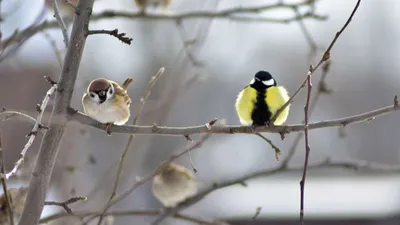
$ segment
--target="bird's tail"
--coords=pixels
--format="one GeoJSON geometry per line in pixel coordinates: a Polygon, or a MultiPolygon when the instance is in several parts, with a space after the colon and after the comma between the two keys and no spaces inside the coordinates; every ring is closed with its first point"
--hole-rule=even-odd
{"type": "Polygon", "coordinates": [[[127,90],[129,85],[133,82],[133,79],[131,78],[127,78],[122,85],[122,88],[125,90],[127,90]]]}

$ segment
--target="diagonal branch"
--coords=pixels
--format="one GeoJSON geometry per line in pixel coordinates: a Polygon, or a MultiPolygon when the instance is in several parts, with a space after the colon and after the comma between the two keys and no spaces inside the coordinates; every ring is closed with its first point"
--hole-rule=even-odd
{"type": "MultiPolygon", "coordinates": [[[[351,21],[354,15],[357,10],[361,0],[358,0],[357,3],[350,16],[342,28],[336,33],[334,38],[320,60],[317,65],[310,70],[311,74],[312,74],[325,62],[330,59],[330,52],[336,42],[340,36],[344,31],[351,21]]],[[[308,80],[308,74],[305,79],[300,86],[289,99],[281,108],[282,109],[278,110],[274,117],[270,120],[275,121],[276,119],[289,104],[293,102],[295,97],[298,95],[302,88],[304,88],[308,80]]]]}
{"type": "Polygon", "coordinates": [[[75,16],[71,34],[70,44],[66,54],[58,86],[50,122],[49,131],[46,132],[43,138],[32,175],[29,187],[27,198],[19,224],[20,225],[37,225],[44,206],[45,198],[51,175],[53,170],[61,140],[65,130],[68,121],[67,114],[68,109],[71,100],[79,66],[85,44],[87,31],[94,0],[79,1],[77,8],[82,12],[75,16]],[[57,118],[57,123],[53,123],[55,118],[57,118]]]}
{"type": "MultiPolygon", "coordinates": [[[[144,95],[142,99],[141,98],[141,103],[137,113],[136,114],[133,120],[133,125],[137,124],[141,115],[143,111],[144,106],[148,99],[155,84],[164,72],[165,68],[161,67],[158,71],[151,79],[149,82],[148,86],[144,95]]],[[[119,183],[121,177],[124,164],[125,160],[135,136],[131,134],[123,153],[122,153],[117,172],[117,177],[115,181],[112,193],[106,205],[110,205],[109,204],[114,198],[116,196],[119,183]]],[[[102,213],[99,218],[98,225],[100,225],[104,217],[104,216],[108,209],[108,207],[105,207],[102,213]]]]}
{"type": "Polygon", "coordinates": [[[64,43],[66,48],[68,47],[69,39],[68,35],[68,31],[64,21],[60,14],[58,6],[57,0],[51,0],[53,1],[54,17],[55,17],[57,22],[59,25],[62,32],[63,38],[64,43]]]}
{"type": "MultiPolygon", "coordinates": [[[[0,177],[3,189],[3,193],[5,200],[6,204],[6,210],[8,213],[10,225],[14,225],[13,206],[12,207],[11,197],[8,191],[6,178],[4,176],[0,177]]],[[[2,146],[1,132],[0,134],[0,162],[1,164],[0,171],[3,175],[5,173],[5,165],[4,154],[2,146]]]]}
{"type": "Polygon", "coordinates": [[[19,158],[11,171],[5,174],[6,178],[8,179],[17,172],[17,171],[19,167],[23,162],[26,153],[31,146],[40,129],[44,129],[48,128],[46,127],[41,124],[43,116],[51,95],[55,92],[58,87],[57,83],[52,85],[52,86],[47,92],[41,104],[37,106],[38,115],[35,123],[33,127],[31,132],[27,135],[29,138],[27,142],[21,152],[19,158]]]}

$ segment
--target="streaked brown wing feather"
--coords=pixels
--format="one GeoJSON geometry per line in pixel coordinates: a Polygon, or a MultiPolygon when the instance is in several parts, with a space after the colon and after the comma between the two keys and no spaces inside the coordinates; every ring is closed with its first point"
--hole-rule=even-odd
{"type": "Polygon", "coordinates": [[[127,91],[117,84],[116,82],[112,81],[111,82],[114,87],[115,93],[115,95],[123,97],[123,100],[127,103],[125,104],[130,105],[131,101],[130,97],[128,96],[127,91]]]}

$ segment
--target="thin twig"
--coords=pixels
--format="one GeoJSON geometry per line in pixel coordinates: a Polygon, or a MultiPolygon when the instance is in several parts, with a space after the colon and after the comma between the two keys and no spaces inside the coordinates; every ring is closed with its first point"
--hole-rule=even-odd
{"type": "MultiPolygon", "coordinates": [[[[90,216],[92,216],[97,217],[101,215],[101,212],[75,212],[73,216],[67,213],[58,213],[45,217],[39,221],[39,224],[46,224],[52,221],[66,217],[70,217],[72,216],[76,217],[83,218],[90,216]]],[[[113,216],[117,217],[126,216],[156,216],[161,214],[160,210],[128,210],[126,211],[118,211],[108,212],[104,215],[107,216],[113,216]]],[[[173,218],[179,219],[195,223],[203,225],[214,225],[212,222],[189,216],[181,214],[176,214],[172,216],[174,217],[173,218]]]]}
{"type": "Polygon", "coordinates": [[[69,206],[69,205],[78,201],[86,201],[87,199],[87,197],[81,196],[77,197],[73,197],[63,202],[47,201],[45,201],[44,205],[54,205],[59,206],[65,209],[66,212],[70,215],[75,215],[69,206]]]}
{"type": "Polygon", "coordinates": [[[310,100],[312,88],[312,76],[311,69],[312,71],[312,66],[310,66],[310,70],[308,74],[308,80],[307,84],[308,88],[305,107],[304,108],[304,122],[305,126],[304,130],[305,144],[305,156],[303,172],[301,181],[300,182],[300,188],[301,192],[300,201],[300,221],[302,225],[304,225],[304,192],[306,176],[308,164],[310,149],[309,141],[308,128],[308,122],[309,110],[310,100]]]}
{"type": "Polygon", "coordinates": [[[47,92],[39,108],[40,110],[35,123],[33,127],[31,132],[28,134],[29,138],[23,149],[20,154],[19,158],[15,164],[12,170],[6,174],[6,178],[8,179],[17,172],[17,171],[19,167],[23,162],[26,153],[33,143],[34,140],[37,135],[38,131],[42,128],[44,128],[45,127],[41,124],[44,113],[51,95],[55,92],[58,87],[58,84],[53,84],[52,86],[47,92]]]}
{"type": "Polygon", "coordinates": [[[47,33],[43,31],[44,32],[42,32],[44,36],[48,41],[56,56],[58,64],[59,64],[60,68],[62,68],[62,57],[59,50],[57,49],[57,45],[55,40],[47,33]]]}
{"type": "MultiPolygon", "coordinates": [[[[211,128],[213,129],[208,129],[206,125],[202,125],[189,127],[145,126],[132,125],[116,126],[112,126],[109,130],[114,133],[120,133],[142,135],[159,135],[180,136],[204,133],[218,133],[229,134],[265,132],[268,133],[287,134],[295,132],[304,132],[304,124],[296,124],[294,125],[275,126],[265,127],[264,126],[256,127],[253,131],[250,126],[224,125],[216,125],[211,128]]],[[[309,123],[308,128],[309,130],[333,127],[340,127],[372,120],[380,116],[386,115],[400,110],[400,105],[391,105],[371,111],[347,117],[317,122],[309,123]]],[[[78,111],[70,108],[69,113],[70,119],[78,122],[82,124],[97,128],[103,130],[107,129],[105,125],[98,122],[78,111]]]]}
{"type": "Polygon", "coordinates": [[[0,133],[0,162],[1,164],[0,171],[2,175],[1,177],[1,181],[3,189],[3,194],[6,200],[6,210],[8,213],[10,224],[12,225],[16,224],[14,222],[13,208],[11,200],[11,197],[8,191],[7,184],[6,180],[3,174],[5,173],[5,166],[4,153],[2,145],[1,131],[0,133]]]}
{"type": "Polygon", "coordinates": [[[23,119],[30,122],[36,122],[36,119],[24,113],[23,113],[16,111],[8,111],[8,110],[0,113],[0,122],[4,122],[7,121],[12,118],[18,116],[23,119]]]}
{"type": "Polygon", "coordinates": [[[279,159],[281,152],[279,148],[275,145],[274,145],[272,141],[261,134],[259,133],[255,133],[255,135],[259,136],[261,138],[265,141],[274,149],[275,153],[276,160],[279,161],[279,159]]]}
{"type": "MultiPolygon", "coordinates": [[[[144,95],[141,100],[141,103],[137,112],[133,120],[133,125],[137,124],[142,113],[144,106],[148,99],[154,86],[157,81],[161,76],[164,73],[165,69],[164,67],[161,67],[155,75],[153,76],[149,82],[148,86],[144,95]]],[[[131,135],[130,135],[129,139],[123,153],[122,153],[118,167],[117,173],[117,177],[114,183],[114,186],[110,197],[106,205],[108,205],[114,198],[116,196],[119,183],[121,177],[124,164],[124,162],[128,153],[135,136],[133,134],[131,135]]],[[[103,212],[102,213],[99,218],[98,225],[101,225],[101,223],[107,210],[108,210],[108,207],[105,207],[103,212]]]]}
{"type": "MultiPolygon", "coordinates": [[[[321,94],[326,93],[324,94],[329,94],[333,91],[327,87],[326,82],[326,78],[328,74],[331,62],[332,61],[327,61],[322,68],[322,70],[323,74],[322,74],[318,83],[318,88],[316,93],[311,101],[309,109],[309,116],[310,118],[316,107],[319,99],[321,95],[321,94]]],[[[288,151],[288,155],[282,163],[281,165],[285,167],[287,167],[294,154],[297,147],[303,135],[303,132],[298,132],[291,146],[288,151]]],[[[304,120],[301,122],[304,123],[304,120]]]]}
{"type": "Polygon", "coordinates": [[[53,4],[54,16],[59,25],[62,32],[63,38],[64,43],[66,48],[68,48],[69,40],[67,27],[66,26],[63,19],[60,14],[58,6],[57,0],[53,0],[53,4]]]}
{"type": "MultiPolygon", "coordinates": [[[[357,10],[361,0],[358,0],[357,3],[350,16],[342,28],[335,35],[335,36],[329,46],[316,66],[312,68],[311,73],[312,75],[321,65],[321,64],[325,62],[330,59],[330,52],[336,42],[340,36],[344,31],[351,21],[354,15],[357,10]]],[[[305,79],[300,86],[289,99],[274,116],[274,117],[270,120],[275,121],[276,119],[289,104],[293,102],[294,99],[298,94],[302,88],[304,88],[308,80],[308,74],[305,79]]]]}
{"type": "MultiPolygon", "coordinates": [[[[165,209],[165,212],[159,216],[156,221],[153,222],[152,225],[156,225],[160,224],[163,220],[193,205],[198,202],[211,193],[217,190],[228,187],[238,184],[242,185],[245,181],[259,177],[264,177],[274,175],[279,173],[296,172],[302,171],[304,169],[301,167],[294,167],[292,168],[279,166],[277,167],[258,171],[236,178],[218,183],[214,183],[212,186],[206,189],[182,203],[173,208],[165,209]]],[[[400,172],[400,165],[392,166],[385,165],[379,164],[370,164],[363,161],[339,161],[324,160],[324,161],[308,166],[309,169],[336,168],[344,168],[353,170],[358,171],[363,169],[368,170],[379,172],[391,172],[395,173],[400,172]]]]}
{"type": "Polygon", "coordinates": [[[121,41],[122,42],[126,44],[130,45],[132,40],[133,40],[132,38],[124,36],[127,34],[125,33],[118,33],[118,29],[110,30],[106,30],[102,29],[104,30],[89,30],[87,33],[87,35],[102,34],[107,34],[115,37],[121,41]]]}

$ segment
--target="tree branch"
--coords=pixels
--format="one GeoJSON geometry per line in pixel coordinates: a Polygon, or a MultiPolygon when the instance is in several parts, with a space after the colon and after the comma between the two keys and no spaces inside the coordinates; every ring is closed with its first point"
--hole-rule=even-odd
{"type": "MultiPolygon", "coordinates": [[[[311,73],[312,75],[321,65],[321,64],[325,62],[330,59],[330,52],[337,40],[344,31],[349,24],[351,22],[352,18],[357,10],[361,0],[358,0],[356,5],[348,19],[342,28],[338,31],[320,60],[316,66],[312,68],[311,73]]],[[[274,117],[270,120],[275,121],[276,119],[288,105],[294,101],[294,99],[299,93],[302,88],[304,88],[308,80],[308,74],[305,79],[300,86],[289,99],[274,116],[274,117]]]]}
{"type": "MultiPolygon", "coordinates": [[[[252,17],[236,16],[236,14],[257,14],[261,12],[270,11],[280,9],[291,9],[310,5],[310,1],[304,0],[302,2],[291,4],[279,3],[249,7],[236,7],[214,11],[207,11],[203,10],[179,13],[170,14],[148,13],[144,14],[140,12],[116,11],[104,11],[91,16],[91,21],[113,18],[141,19],[156,20],[172,20],[179,21],[191,19],[211,18],[218,19],[226,19],[244,22],[261,22],[284,23],[310,18],[318,20],[324,20],[328,17],[315,14],[313,12],[309,12],[291,17],[282,19],[264,18],[256,18],[252,17]]],[[[45,21],[40,24],[35,26],[31,26],[21,31],[16,30],[12,36],[2,41],[3,50],[12,44],[21,42],[44,30],[58,27],[57,21],[45,21]]],[[[67,21],[67,16],[62,20],[67,21]]]]}
{"type": "Polygon", "coordinates": [[[50,129],[44,134],[33,173],[31,179],[28,193],[26,203],[20,220],[18,225],[37,225],[44,205],[46,193],[62,137],[64,133],[66,125],[68,121],[67,114],[67,110],[71,100],[74,87],[80,62],[85,44],[86,39],[85,35],[88,29],[89,20],[91,13],[94,0],[79,1],[77,8],[82,12],[75,16],[72,30],[70,43],[65,58],[62,71],[59,82],[52,113],[50,120],[50,129]],[[60,120],[55,124],[53,116],[60,120]]]}
{"type": "MultiPolygon", "coordinates": [[[[72,216],[76,217],[83,218],[90,216],[94,216],[96,217],[100,216],[101,212],[75,212],[75,214],[71,215],[67,213],[58,213],[44,218],[39,221],[39,224],[46,224],[52,221],[66,217],[70,217],[72,216]]],[[[156,216],[161,214],[160,210],[128,210],[126,211],[119,211],[108,212],[104,215],[106,216],[156,216]]],[[[181,214],[176,214],[172,216],[174,218],[183,220],[204,225],[204,224],[209,225],[214,225],[214,223],[204,220],[185,215],[181,214]]]]}
{"type": "Polygon", "coordinates": [[[118,29],[110,30],[106,30],[102,29],[104,30],[89,30],[87,34],[87,35],[102,34],[107,34],[116,37],[118,39],[122,42],[129,45],[132,43],[130,42],[134,39],[124,36],[127,34],[125,33],[118,33],[118,29]]]}
{"type": "MultiPolygon", "coordinates": [[[[219,183],[215,183],[210,187],[206,189],[189,199],[173,208],[169,209],[165,209],[164,213],[151,224],[153,225],[157,225],[167,218],[192,205],[193,205],[201,200],[206,196],[215,191],[223,188],[238,184],[242,185],[246,181],[254,178],[261,177],[270,176],[278,173],[291,172],[296,172],[304,170],[302,167],[297,167],[289,168],[281,164],[281,166],[275,168],[262,170],[251,173],[238,178],[233,179],[225,181],[219,183]]],[[[343,168],[355,170],[370,170],[380,172],[391,172],[396,173],[400,171],[400,165],[395,166],[391,166],[380,164],[373,164],[363,161],[337,161],[335,162],[328,159],[324,161],[310,166],[309,165],[309,169],[336,168],[343,168]]]]}
{"type": "MultiPolygon", "coordinates": [[[[287,134],[295,132],[300,132],[304,131],[304,124],[296,124],[294,125],[275,126],[265,127],[256,127],[253,132],[250,126],[224,125],[218,125],[212,126],[212,129],[208,129],[206,125],[202,125],[189,127],[178,127],[154,126],[123,125],[125,126],[112,126],[109,130],[114,133],[136,134],[147,135],[158,135],[181,136],[190,135],[198,133],[221,133],[226,134],[249,133],[257,132],[261,133],[263,132],[270,133],[287,134]]],[[[385,107],[357,115],[336,119],[317,122],[309,123],[308,128],[309,130],[333,127],[340,127],[372,120],[378,117],[400,110],[400,105],[391,105],[386,107],[385,107]]],[[[78,122],[82,124],[97,128],[102,130],[106,130],[106,125],[98,122],[80,112],[73,109],[69,108],[68,112],[70,119],[78,122]]]]}
{"type": "Polygon", "coordinates": [[[57,0],[52,0],[53,2],[54,18],[55,16],[56,20],[59,25],[62,32],[62,33],[64,40],[63,39],[66,48],[68,47],[69,39],[68,35],[68,31],[63,19],[60,14],[58,6],[57,0]]]}
{"type": "Polygon", "coordinates": [[[52,205],[59,206],[65,209],[66,212],[70,215],[74,215],[74,214],[69,206],[69,205],[78,201],[86,201],[87,199],[87,198],[83,196],[78,196],[80,197],[73,197],[67,200],[68,201],[61,202],[49,201],[45,201],[44,205],[52,205]]]}
{"type": "MultiPolygon", "coordinates": [[[[164,72],[165,68],[161,67],[158,71],[151,79],[149,82],[148,86],[143,97],[142,97],[140,106],[133,120],[133,125],[137,124],[142,113],[144,106],[146,103],[156,82],[161,76],[164,72]]],[[[135,136],[131,134],[123,153],[122,153],[117,172],[117,177],[114,183],[114,185],[112,193],[106,205],[107,206],[114,198],[117,193],[117,191],[123,168],[125,160],[135,136]]],[[[105,207],[102,213],[99,218],[98,225],[101,225],[101,223],[103,219],[105,214],[109,207],[105,207]]]]}
{"type": "MultiPolygon", "coordinates": [[[[39,131],[39,130],[44,129],[42,128],[47,129],[47,127],[46,127],[41,124],[43,116],[51,95],[55,92],[58,87],[58,85],[57,84],[53,84],[51,88],[47,91],[46,95],[40,105],[38,103],[37,107],[38,115],[34,125],[31,132],[26,136],[29,137],[29,138],[27,142],[21,152],[19,158],[11,171],[5,174],[6,178],[8,179],[17,172],[17,171],[19,167],[23,162],[26,153],[33,143],[33,142],[39,131]]],[[[22,115],[21,112],[20,115],[22,115]]]]}
{"type": "MultiPolygon", "coordinates": [[[[1,181],[3,189],[3,194],[5,199],[6,205],[6,211],[8,212],[9,220],[11,225],[14,225],[13,207],[11,203],[11,197],[8,191],[6,179],[4,176],[4,175],[0,178],[1,180],[1,181]]],[[[3,174],[5,173],[5,165],[4,154],[2,146],[1,132],[0,134],[0,160],[1,165],[0,170],[1,174],[3,174]]]]}

